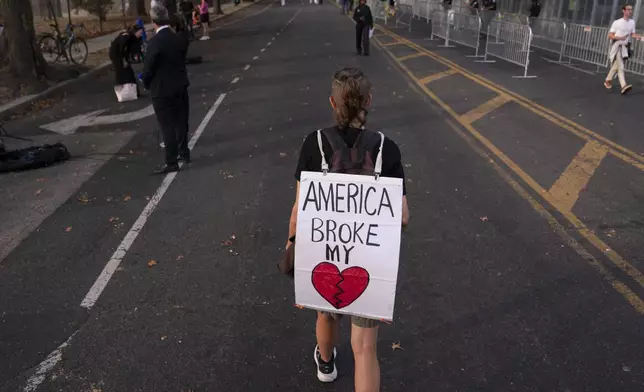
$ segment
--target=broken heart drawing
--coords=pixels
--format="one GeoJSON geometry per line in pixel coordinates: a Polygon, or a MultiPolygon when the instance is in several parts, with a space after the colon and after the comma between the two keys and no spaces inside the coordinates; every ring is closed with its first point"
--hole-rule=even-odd
{"type": "Polygon", "coordinates": [[[350,305],[362,295],[369,284],[370,277],[368,272],[363,268],[354,266],[346,269],[340,272],[336,265],[328,262],[321,262],[312,270],[312,283],[317,292],[328,302],[337,309],[341,309],[350,305]]]}

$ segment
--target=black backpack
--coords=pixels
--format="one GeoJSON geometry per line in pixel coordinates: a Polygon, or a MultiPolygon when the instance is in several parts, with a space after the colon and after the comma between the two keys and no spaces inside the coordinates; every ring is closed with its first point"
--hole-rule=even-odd
{"type": "Polygon", "coordinates": [[[0,173],[5,172],[10,172],[45,167],[69,159],[70,155],[66,147],[62,143],[57,143],[53,145],[46,145],[35,147],[31,147],[19,150],[0,152],[0,173]]]}
{"type": "Polygon", "coordinates": [[[325,172],[367,175],[374,175],[378,178],[382,171],[382,153],[385,136],[379,132],[377,133],[364,129],[359,134],[352,146],[348,146],[340,134],[338,128],[328,128],[317,132],[318,144],[322,158],[322,171],[325,172]],[[324,154],[322,142],[322,133],[324,135],[331,146],[333,153],[331,159],[330,165],[326,162],[326,158],[324,154]],[[378,154],[374,161],[372,154],[379,145],[380,148],[378,154]]]}

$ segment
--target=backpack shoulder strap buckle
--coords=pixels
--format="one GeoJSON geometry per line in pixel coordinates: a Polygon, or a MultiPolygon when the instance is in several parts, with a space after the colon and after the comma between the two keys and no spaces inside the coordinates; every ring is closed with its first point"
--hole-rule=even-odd
{"type": "Polygon", "coordinates": [[[320,128],[317,132],[317,140],[319,149],[321,156],[321,169],[324,175],[326,175],[327,174],[329,170],[329,166],[326,160],[323,148],[322,137],[322,131],[320,128]]]}
{"type": "Polygon", "coordinates": [[[382,157],[385,137],[383,133],[381,132],[377,132],[380,136],[380,146],[378,154],[376,159],[374,171],[375,179],[378,181],[382,172],[382,164],[383,166],[382,157]]]}

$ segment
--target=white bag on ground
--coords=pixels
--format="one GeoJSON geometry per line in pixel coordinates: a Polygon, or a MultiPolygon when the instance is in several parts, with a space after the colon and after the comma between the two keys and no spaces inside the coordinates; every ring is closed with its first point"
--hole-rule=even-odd
{"type": "Polygon", "coordinates": [[[129,84],[126,84],[114,87],[115,92],[119,103],[120,102],[132,101],[137,99],[137,85],[133,83],[129,84]]]}

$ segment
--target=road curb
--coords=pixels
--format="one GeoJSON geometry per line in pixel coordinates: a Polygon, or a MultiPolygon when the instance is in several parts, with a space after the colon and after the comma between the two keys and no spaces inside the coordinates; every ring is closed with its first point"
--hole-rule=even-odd
{"type": "Polygon", "coordinates": [[[32,105],[37,101],[45,99],[61,90],[98,73],[106,69],[112,63],[106,62],[82,74],[75,78],[67,80],[52,86],[42,92],[35,94],[27,95],[1,106],[0,107],[0,120],[7,120],[12,115],[32,105]]]}

